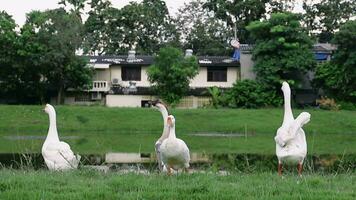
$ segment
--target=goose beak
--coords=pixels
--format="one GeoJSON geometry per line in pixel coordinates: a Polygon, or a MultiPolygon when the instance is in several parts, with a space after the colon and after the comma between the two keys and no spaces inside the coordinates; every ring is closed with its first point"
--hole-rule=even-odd
{"type": "Polygon", "coordinates": [[[167,119],[167,123],[170,127],[172,125],[172,121],[171,117],[168,117],[167,119]]]}

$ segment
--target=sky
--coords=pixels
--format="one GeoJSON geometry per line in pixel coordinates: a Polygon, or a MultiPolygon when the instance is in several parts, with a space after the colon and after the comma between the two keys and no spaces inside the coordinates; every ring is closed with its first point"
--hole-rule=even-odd
{"type": "MultiPolygon", "coordinates": [[[[33,10],[39,10],[43,11],[47,9],[51,9],[58,8],[58,4],[59,0],[4,0],[0,1],[0,10],[4,10],[9,14],[11,15],[18,25],[22,26],[25,22],[26,18],[26,13],[28,13],[33,10]]],[[[165,0],[166,4],[169,9],[170,13],[173,14],[178,10],[178,8],[191,1],[192,0],[165,0]]],[[[133,0],[111,0],[112,3],[114,7],[120,8],[126,5],[131,1],[135,1],[133,0]]],[[[135,2],[140,2],[139,0],[135,2]]]]}

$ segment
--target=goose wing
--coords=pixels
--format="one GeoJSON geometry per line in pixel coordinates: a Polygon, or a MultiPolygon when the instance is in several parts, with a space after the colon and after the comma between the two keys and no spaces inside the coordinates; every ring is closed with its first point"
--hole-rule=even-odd
{"type": "Polygon", "coordinates": [[[50,142],[44,150],[43,153],[44,158],[59,165],[68,165],[71,167],[76,168],[78,164],[79,160],[76,157],[72,151],[70,147],[67,143],[63,142],[52,142],[51,144],[50,142]]]}
{"type": "Polygon", "coordinates": [[[155,145],[155,150],[158,164],[159,170],[162,171],[163,169],[163,165],[161,157],[161,153],[160,148],[161,144],[158,140],[155,145]]]}
{"type": "Polygon", "coordinates": [[[189,166],[190,158],[190,152],[188,147],[184,141],[180,139],[176,139],[178,140],[178,143],[180,147],[182,150],[182,156],[185,162],[188,166],[187,167],[189,166]]]}

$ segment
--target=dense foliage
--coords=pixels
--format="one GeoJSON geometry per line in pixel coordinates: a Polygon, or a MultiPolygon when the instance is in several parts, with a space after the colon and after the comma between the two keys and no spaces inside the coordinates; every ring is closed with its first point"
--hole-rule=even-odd
{"type": "Polygon", "coordinates": [[[255,62],[254,69],[257,75],[257,80],[264,85],[272,89],[275,88],[279,88],[282,80],[287,80],[294,87],[298,87],[301,80],[301,76],[311,69],[313,69],[315,62],[312,51],[312,42],[310,38],[302,28],[299,22],[300,17],[297,14],[287,13],[276,13],[271,15],[270,19],[262,21],[256,21],[251,23],[247,28],[256,40],[256,45],[253,51],[253,58],[255,62]]]}
{"type": "Polygon", "coordinates": [[[356,103],[356,21],[354,20],[348,22],[340,28],[340,31],[335,34],[333,41],[338,47],[336,51],[333,56],[333,59],[329,62],[322,64],[317,67],[316,74],[315,82],[319,87],[324,89],[329,95],[334,97],[339,100],[350,101],[356,103]]]}
{"type": "Polygon", "coordinates": [[[120,9],[113,8],[108,0],[92,0],[90,3],[91,9],[89,12],[89,17],[85,24],[86,31],[84,47],[84,52],[92,54],[118,54],[127,53],[128,50],[135,49],[138,53],[145,54],[152,54],[158,51],[160,47],[168,45],[179,46],[178,41],[179,38],[178,33],[169,14],[167,6],[163,0],[144,0],[140,3],[132,2],[120,9]]]}
{"type": "Polygon", "coordinates": [[[203,7],[203,3],[202,0],[193,0],[180,9],[177,15],[176,20],[177,29],[179,30],[180,39],[182,44],[185,49],[193,49],[195,55],[212,55],[214,56],[231,54],[232,50],[228,42],[232,39],[233,34],[233,30],[227,24],[227,23],[215,17],[214,13],[203,7]]]}
{"type": "Polygon", "coordinates": [[[68,13],[62,8],[52,10],[48,10],[43,12],[37,11],[33,11],[27,15],[27,19],[19,34],[13,30],[16,26],[12,19],[7,14],[3,13],[0,18],[1,27],[6,35],[1,34],[0,38],[0,42],[4,45],[2,49],[7,50],[7,53],[3,53],[4,57],[0,62],[4,65],[0,69],[2,72],[0,76],[2,89],[1,92],[6,98],[18,103],[31,103],[47,101],[51,93],[57,93],[59,104],[67,88],[80,89],[90,83],[92,73],[91,69],[87,68],[87,61],[83,58],[76,55],[76,50],[80,47],[82,40],[82,25],[81,20],[75,12],[68,13]]]}
{"type": "Polygon", "coordinates": [[[272,106],[279,106],[282,104],[282,100],[278,94],[275,91],[271,90],[260,83],[256,81],[252,80],[244,80],[240,81],[236,81],[231,88],[223,90],[216,87],[212,87],[207,89],[211,98],[210,106],[217,108],[223,107],[234,108],[260,108],[272,106]]]}
{"type": "Polygon", "coordinates": [[[18,40],[18,36],[15,30],[16,24],[12,17],[2,10],[0,13],[0,72],[0,97],[6,94],[10,95],[16,99],[17,91],[21,89],[20,82],[24,74],[22,69],[14,63],[14,59],[15,61],[17,56],[17,51],[19,47],[18,40]]]}
{"type": "Polygon", "coordinates": [[[185,57],[183,53],[178,49],[171,47],[166,47],[161,49],[155,57],[155,63],[148,70],[148,80],[152,83],[154,88],[160,97],[165,100],[168,104],[174,105],[179,103],[180,99],[184,96],[189,89],[189,85],[190,81],[198,72],[199,65],[196,57],[194,56],[185,57]]]}
{"type": "Polygon", "coordinates": [[[89,84],[91,80],[91,70],[86,66],[87,62],[82,57],[76,56],[75,52],[80,47],[82,40],[82,24],[75,13],[68,13],[63,9],[58,9],[41,12],[36,11],[29,14],[26,23],[22,29],[22,38],[23,46],[28,48],[23,51],[22,54],[25,58],[29,57],[32,58],[27,64],[31,66],[38,66],[39,70],[38,72],[41,76],[41,84],[48,90],[56,91],[58,99],[57,102],[61,104],[64,93],[68,88],[72,88],[76,89],[89,84]]]}
{"type": "Polygon", "coordinates": [[[304,22],[307,27],[310,34],[316,36],[319,42],[330,42],[334,34],[340,27],[343,24],[356,14],[356,1],[352,0],[330,0],[312,1],[304,0],[303,5],[305,12],[303,19],[304,22]]]}
{"type": "Polygon", "coordinates": [[[274,91],[269,90],[261,84],[255,81],[251,80],[244,80],[242,81],[238,81],[234,84],[232,88],[227,91],[226,96],[226,102],[229,107],[238,108],[257,108],[271,106],[276,106],[281,105],[281,100],[274,91]]]}

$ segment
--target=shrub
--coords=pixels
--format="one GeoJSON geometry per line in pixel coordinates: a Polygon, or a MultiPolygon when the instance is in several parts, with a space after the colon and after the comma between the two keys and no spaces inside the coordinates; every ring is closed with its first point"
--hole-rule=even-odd
{"type": "Polygon", "coordinates": [[[346,102],[342,101],[337,103],[340,105],[340,109],[343,110],[349,110],[356,111],[356,104],[350,102],[346,102]]]}
{"type": "Polygon", "coordinates": [[[229,107],[253,108],[257,108],[271,106],[276,106],[281,105],[282,99],[276,95],[276,93],[272,91],[268,91],[264,86],[257,82],[252,80],[245,80],[241,81],[237,81],[232,88],[226,92],[226,99],[229,107]]]}

